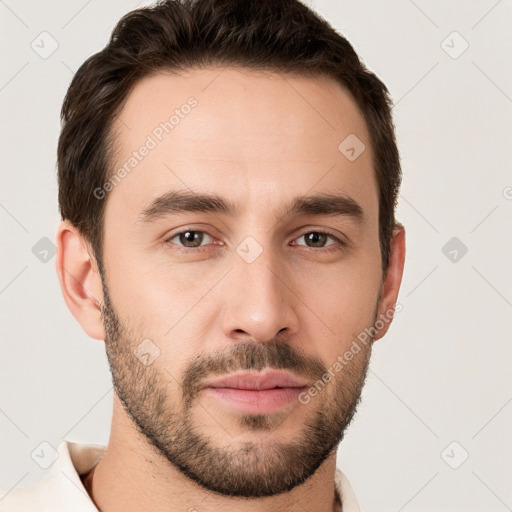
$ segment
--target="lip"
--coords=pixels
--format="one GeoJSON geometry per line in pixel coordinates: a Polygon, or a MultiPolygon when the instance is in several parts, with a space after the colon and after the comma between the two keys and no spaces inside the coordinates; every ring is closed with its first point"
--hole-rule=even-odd
{"type": "Polygon", "coordinates": [[[204,387],[219,388],[229,388],[247,390],[253,390],[258,391],[276,388],[301,388],[308,385],[308,381],[305,380],[288,372],[276,370],[269,370],[267,371],[250,372],[245,371],[207,381],[204,387]]]}
{"type": "Polygon", "coordinates": [[[255,373],[246,371],[215,379],[207,382],[204,387],[206,391],[231,409],[247,414],[267,414],[278,411],[291,404],[298,403],[298,396],[308,385],[307,381],[288,372],[271,370],[255,373]]]}

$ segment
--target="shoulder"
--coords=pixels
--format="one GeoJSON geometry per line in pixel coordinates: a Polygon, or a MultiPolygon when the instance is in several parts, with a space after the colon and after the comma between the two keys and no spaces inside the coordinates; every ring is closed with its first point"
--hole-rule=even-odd
{"type": "Polygon", "coordinates": [[[58,447],[56,459],[51,466],[49,472],[36,484],[4,490],[0,490],[0,512],[32,512],[47,511],[56,512],[72,510],[79,512],[97,512],[82,483],[80,476],[86,473],[99,461],[105,449],[104,445],[85,444],[62,440],[58,447]]]}

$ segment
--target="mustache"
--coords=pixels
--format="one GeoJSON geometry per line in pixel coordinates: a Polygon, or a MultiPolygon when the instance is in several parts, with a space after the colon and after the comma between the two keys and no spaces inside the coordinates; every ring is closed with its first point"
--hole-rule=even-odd
{"type": "Polygon", "coordinates": [[[273,341],[263,343],[253,342],[244,342],[234,345],[227,350],[218,351],[207,355],[199,354],[193,359],[184,372],[182,385],[182,389],[185,401],[185,408],[189,408],[206,379],[219,375],[224,375],[243,370],[256,370],[260,371],[264,369],[287,370],[316,382],[328,370],[318,357],[305,354],[301,351],[291,347],[289,343],[276,337],[273,341]]]}

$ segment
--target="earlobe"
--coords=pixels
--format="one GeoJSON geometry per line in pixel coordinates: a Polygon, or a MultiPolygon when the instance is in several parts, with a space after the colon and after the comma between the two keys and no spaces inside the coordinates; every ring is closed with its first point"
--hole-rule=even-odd
{"type": "Polygon", "coordinates": [[[388,270],[382,284],[381,291],[381,299],[380,297],[377,325],[377,331],[374,338],[375,341],[383,337],[389,329],[395,310],[399,310],[396,304],[399,290],[402,279],[406,253],[405,242],[405,230],[403,225],[397,223],[394,230],[391,242],[390,259],[388,270]]]}
{"type": "Polygon", "coordinates": [[[94,258],[87,242],[74,226],[68,221],[62,221],[59,225],[56,236],[57,248],[56,269],[64,299],[69,309],[87,334],[93,338],[101,340],[105,340],[105,333],[100,306],[103,301],[103,295],[101,279],[94,258]]]}

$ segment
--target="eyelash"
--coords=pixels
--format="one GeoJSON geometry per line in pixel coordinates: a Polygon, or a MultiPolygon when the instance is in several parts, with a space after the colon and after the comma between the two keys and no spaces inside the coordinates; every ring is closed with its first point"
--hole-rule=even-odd
{"type": "MultiPolygon", "coordinates": [[[[311,233],[324,234],[328,236],[337,242],[337,244],[331,244],[330,246],[317,248],[304,246],[307,250],[329,252],[344,250],[348,245],[348,243],[338,237],[327,231],[321,230],[311,230],[303,233],[294,240],[295,240],[311,233]]],[[[172,248],[181,252],[204,252],[204,250],[208,250],[210,244],[193,248],[194,247],[185,247],[170,241],[175,237],[190,231],[198,233],[203,233],[214,238],[214,237],[204,230],[192,229],[186,229],[175,233],[163,241],[169,246],[177,246],[177,248],[172,248]]]]}

